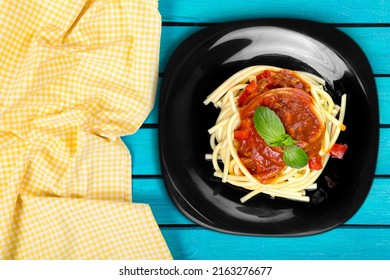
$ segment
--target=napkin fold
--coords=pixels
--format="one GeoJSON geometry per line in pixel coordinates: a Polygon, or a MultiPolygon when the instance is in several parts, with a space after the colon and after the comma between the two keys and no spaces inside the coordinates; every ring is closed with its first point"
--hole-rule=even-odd
{"type": "Polygon", "coordinates": [[[119,136],[131,134],[137,131],[153,107],[157,83],[161,21],[157,0],[118,0],[106,1],[68,0],[42,0],[24,1],[2,0],[0,10],[0,248],[0,259],[172,259],[171,255],[149,206],[131,202],[131,155],[119,136]]]}

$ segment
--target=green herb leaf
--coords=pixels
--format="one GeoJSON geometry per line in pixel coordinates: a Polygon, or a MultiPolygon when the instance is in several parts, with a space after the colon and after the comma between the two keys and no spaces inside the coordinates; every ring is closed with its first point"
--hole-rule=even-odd
{"type": "Polygon", "coordinates": [[[283,141],[282,142],[282,146],[288,146],[293,145],[295,141],[287,134],[284,134],[283,137],[285,137],[283,141]]]}
{"type": "Polygon", "coordinates": [[[286,139],[283,135],[288,135],[285,133],[285,129],[281,121],[274,111],[273,111],[267,107],[261,106],[256,108],[253,118],[254,125],[258,133],[265,141],[269,146],[281,146],[286,139]]]}
{"type": "Polygon", "coordinates": [[[286,165],[298,169],[304,167],[308,162],[308,156],[305,151],[301,148],[295,145],[294,139],[286,133],[283,124],[275,112],[268,108],[269,107],[260,106],[256,108],[253,117],[254,125],[258,133],[265,141],[269,146],[279,147],[283,147],[284,152],[282,158],[286,165]]]}
{"type": "Polygon", "coordinates": [[[294,144],[294,140],[287,134],[283,134],[276,138],[276,140],[269,143],[266,143],[270,146],[276,146],[274,147],[283,146],[288,146],[294,144]]]}
{"type": "Polygon", "coordinates": [[[301,148],[295,145],[291,145],[286,147],[285,147],[283,155],[283,160],[287,166],[288,166],[299,169],[307,165],[308,161],[308,156],[305,151],[301,148]]]}

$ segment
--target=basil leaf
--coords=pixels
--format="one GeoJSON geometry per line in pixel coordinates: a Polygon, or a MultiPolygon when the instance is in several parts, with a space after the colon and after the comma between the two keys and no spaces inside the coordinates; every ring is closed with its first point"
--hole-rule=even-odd
{"type": "Polygon", "coordinates": [[[282,141],[282,145],[285,146],[290,146],[294,144],[294,140],[287,134],[282,135],[286,138],[282,141]]]}
{"type": "Polygon", "coordinates": [[[294,144],[294,140],[287,134],[281,134],[276,140],[269,143],[270,144],[266,143],[270,146],[274,146],[276,147],[283,146],[288,146],[294,144]]]}
{"type": "Polygon", "coordinates": [[[308,161],[308,156],[305,151],[301,148],[295,145],[290,145],[292,146],[288,146],[284,149],[283,156],[283,160],[287,166],[288,166],[299,169],[307,165],[308,161]]]}
{"type": "Polygon", "coordinates": [[[277,146],[275,147],[284,146],[283,160],[287,166],[299,169],[307,165],[308,161],[308,156],[304,150],[294,144],[295,142],[293,138],[286,133],[283,124],[275,112],[268,108],[269,107],[260,106],[256,108],[253,118],[254,125],[258,133],[265,141],[269,146],[277,146]]]}
{"type": "Polygon", "coordinates": [[[256,108],[253,118],[254,125],[258,133],[265,141],[269,146],[281,146],[281,144],[286,138],[282,138],[285,133],[285,129],[281,121],[274,111],[273,111],[267,107],[260,106],[256,108]]]}

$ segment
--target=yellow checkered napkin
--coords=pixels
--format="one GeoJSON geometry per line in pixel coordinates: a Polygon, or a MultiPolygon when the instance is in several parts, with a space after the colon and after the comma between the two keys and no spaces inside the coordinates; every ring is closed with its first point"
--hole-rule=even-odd
{"type": "Polygon", "coordinates": [[[161,22],[156,0],[90,1],[82,0],[44,0],[24,1],[2,0],[0,14],[0,163],[0,259],[170,259],[171,255],[155,221],[148,205],[131,203],[131,173],[130,154],[119,136],[135,133],[149,113],[154,103],[157,78],[161,22]]]}

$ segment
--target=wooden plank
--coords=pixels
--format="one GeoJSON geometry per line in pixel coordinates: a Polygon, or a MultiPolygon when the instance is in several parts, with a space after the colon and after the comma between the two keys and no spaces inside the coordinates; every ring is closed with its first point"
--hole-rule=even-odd
{"type": "Polygon", "coordinates": [[[159,78],[158,83],[157,91],[153,109],[152,110],[146,119],[144,123],[147,124],[156,124],[158,123],[158,119],[159,101],[160,91],[162,80],[162,78],[159,78]]]}
{"type": "Polygon", "coordinates": [[[341,32],[342,31],[352,38],[361,48],[365,53],[368,59],[375,74],[390,74],[390,53],[388,50],[390,47],[390,28],[353,28],[349,27],[347,28],[340,28],[341,32]]]}
{"type": "Polygon", "coordinates": [[[159,225],[166,225],[170,224],[177,225],[182,225],[195,224],[185,217],[176,207],[171,200],[167,191],[164,184],[163,180],[160,178],[142,179],[136,178],[132,180],[132,201],[136,203],[144,203],[149,204],[156,220],[159,225]]]}
{"type": "MultiPolygon", "coordinates": [[[[382,27],[341,27],[340,30],[352,38],[363,50],[369,60],[375,74],[390,74],[390,52],[388,51],[390,48],[390,28],[382,27]]],[[[175,49],[179,46],[180,43],[192,34],[206,27],[192,26],[163,26],[162,31],[161,40],[162,42],[160,52],[160,72],[164,72],[166,65],[175,49]]]]}
{"type": "MultiPolygon", "coordinates": [[[[161,172],[159,160],[158,135],[158,130],[155,128],[142,128],[134,134],[122,137],[122,139],[129,149],[132,155],[133,174],[140,175],[161,175],[161,172]]],[[[386,128],[381,128],[380,131],[379,153],[376,170],[376,174],[389,174],[390,168],[390,129],[386,128]]]]}
{"type": "Polygon", "coordinates": [[[378,156],[376,171],[376,174],[385,175],[389,175],[390,173],[390,129],[386,128],[382,128],[384,129],[380,129],[380,138],[378,156]]]}
{"type": "Polygon", "coordinates": [[[390,225],[390,178],[374,178],[373,185],[372,183],[371,189],[365,201],[361,207],[354,216],[349,219],[345,224],[352,225],[390,225]]]}
{"type": "Polygon", "coordinates": [[[178,0],[174,1],[159,1],[159,8],[163,22],[196,22],[196,23],[229,21],[252,18],[279,17],[300,18],[331,23],[386,23],[390,22],[390,7],[387,1],[376,0],[372,1],[356,0],[358,1],[338,0],[315,0],[311,1],[299,0],[292,3],[284,1],[276,1],[260,0],[243,2],[234,0],[225,0],[222,5],[220,1],[201,0],[197,0],[195,5],[192,1],[184,0],[178,0]]]}
{"type": "Polygon", "coordinates": [[[160,59],[160,63],[159,68],[161,73],[165,71],[166,66],[171,56],[179,45],[183,41],[188,37],[198,31],[206,27],[190,26],[163,26],[162,29],[161,38],[160,59]]]}
{"type": "Polygon", "coordinates": [[[161,171],[159,159],[158,136],[158,130],[154,128],[140,128],[135,134],[131,135],[123,136],[122,139],[128,148],[130,152],[132,159],[132,170],[133,174],[138,175],[160,175],[161,171]]]}
{"type": "Polygon", "coordinates": [[[277,260],[281,259],[290,260],[328,260],[332,259],[357,260],[388,260],[390,257],[390,227],[378,228],[343,227],[334,229],[325,233],[304,237],[264,237],[242,236],[220,233],[202,228],[198,227],[194,228],[162,228],[162,232],[167,244],[170,249],[174,259],[179,260],[229,260],[233,259],[254,260],[277,260]]]}
{"type": "MultiPolygon", "coordinates": [[[[133,201],[139,203],[145,203],[150,205],[158,224],[163,225],[171,224],[176,225],[182,225],[195,224],[184,216],[175,206],[171,200],[165,187],[163,180],[159,178],[152,178],[146,179],[135,178],[133,181],[133,201]]],[[[345,223],[349,225],[390,225],[390,179],[379,178],[375,178],[369,194],[359,211],[350,219],[345,223]]]]}
{"type": "Polygon", "coordinates": [[[390,78],[384,77],[376,77],[375,80],[377,89],[379,105],[379,112],[380,124],[390,124],[390,110],[387,108],[390,108],[390,78]]]}

